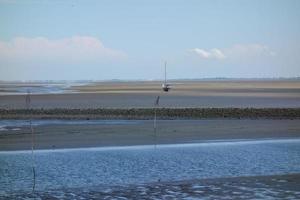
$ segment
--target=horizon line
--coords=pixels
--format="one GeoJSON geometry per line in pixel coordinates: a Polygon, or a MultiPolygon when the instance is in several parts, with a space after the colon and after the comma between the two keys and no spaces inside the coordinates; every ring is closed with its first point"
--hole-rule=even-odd
{"type": "MultiPolygon", "coordinates": [[[[41,79],[30,79],[20,80],[22,79],[16,80],[1,80],[0,78],[0,82],[111,82],[115,81],[124,82],[145,81],[163,81],[163,79],[122,79],[115,78],[111,79],[41,79]]],[[[243,77],[214,77],[194,78],[171,78],[167,80],[171,81],[181,81],[210,80],[300,80],[300,76],[296,76],[294,77],[253,77],[249,78],[243,77]]]]}

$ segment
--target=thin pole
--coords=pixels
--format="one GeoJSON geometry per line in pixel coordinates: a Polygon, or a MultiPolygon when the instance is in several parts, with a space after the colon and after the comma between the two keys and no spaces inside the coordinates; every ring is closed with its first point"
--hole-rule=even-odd
{"type": "Polygon", "coordinates": [[[34,131],[32,126],[32,122],[30,118],[30,126],[32,139],[31,142],[32,146],[31,150],[32,156],[32,163],[33,179],[33,183],[32,192],[34,192],[35,188],[36,178],[35,165],[34,150],[34,131]]]}
{"type": "MultiPolygon", "coordinates": [[[[154,106],[154,122],[153,127],[154,125],[154,130],[155,144],[154,149],[156,152],[157,146],[157,109],[159,105],[159,102],[160,96],[157,96],[154,106]]],[[[160,182],[160,178],[158,176],[158,182],[160,182]]]]}
{"type": "Polygon", "coordinates": [[[157,96],[154,106],[154,122],[153,126],[154,130],[154,136],[155,142],[154,140],[155,144],[155,150],[157,147],[157,107],[159,106],[159,102],[160,96],[157,96]]]}
{"type": "Polygon", "coordinates": [[[157,116],[156,105],[154,109],[155,110],[154,119],[154,130],[155,144],[155,150],[157,147],[157,139],[156,124],[157,116]]]}
{"type": "Polygon", "coordinates": [[[29,120],[31,135],[31,147],[32,163],[33,180],[32,193],[35,191],[36,177],[35,165],[34,150],[34,130],[32,124],[32,118],[30,108],[31,110],[31,99],[30,92],[28,89],[26,99],[26,103],[27,111],[28,109],[30,113],[29,114],[29,120]]]}

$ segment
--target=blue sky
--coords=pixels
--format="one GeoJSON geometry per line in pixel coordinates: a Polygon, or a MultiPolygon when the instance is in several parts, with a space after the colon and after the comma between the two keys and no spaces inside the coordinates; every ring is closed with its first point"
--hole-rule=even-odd
{"type": "Polygon", "coordinates": [[[61,80],[90,79],[100,80],[105,79],[163,79],[163,62],[168,61],[168,74],[170,78],[244,77],[291,77],[300,76],[300,1],[296,0],[205,0],[186,1],[182,0],[163,1],[159,0],[143,1],[118,1],[114,0],[106,1],[34,1],[0,0],[0,80],[44,80],[57,79],[61,80]]]}

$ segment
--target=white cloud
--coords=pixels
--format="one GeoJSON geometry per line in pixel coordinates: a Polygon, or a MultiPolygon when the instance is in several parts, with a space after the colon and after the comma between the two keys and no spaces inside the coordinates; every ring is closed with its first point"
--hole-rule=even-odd
{"type": "Polygon", "coordinates": [[[200,56],[201,58],[208,59],[222,59],[226,58],[226,57],[221,50],[217,49],[205,50],[197,48],[193,48],[195,49],[190,50],[200,56]]]}
{"type": "Polygon", "coordinates": [[[260,44],[238,44],[231,47],[227,48],[220,49],[216,48],[210,50],[206,50],[198,48],[195,48],[190,51],[196,54],[201,58],[206,59],[213,59],[217,60],[228,59],[251,59],[261,57],[271,56],[275,56],[275,54],[268,46],[260,44]]]}
{"type": "Polygon", "coordinates": [[[110,48],[105,47],[102,42],[98,39],[94,37],[84,36],[75,36],[68,38],[53,40],[43,37],[30,38],[20,37],[15,38],[8,42],[4,41],[0,41],[0,60],[13,61],[11,60],[31,61],[37,60],[42,61],[40,60],[62,61],[66,62],[95,61],[118,60],[126,58],[126,54],[124,52],[110,48]]]}

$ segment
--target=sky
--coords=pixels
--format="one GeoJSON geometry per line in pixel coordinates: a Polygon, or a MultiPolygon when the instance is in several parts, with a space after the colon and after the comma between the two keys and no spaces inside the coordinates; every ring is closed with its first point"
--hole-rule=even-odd
{"type": "Polygon", "coordinates": [[[0,80],[99,80],[122,79],[130,80],[141,79],[164,79],[164,62],[167,62],[168,79],[179,79],[188,78],[192,79],[221,77],[232,78],[257,78],[300,77],[300,0],[294,0],[151,0],[147,1],[135,0],[120,1],[116,0],[75,1],[49,0],[0,0],[0,80]]]}

